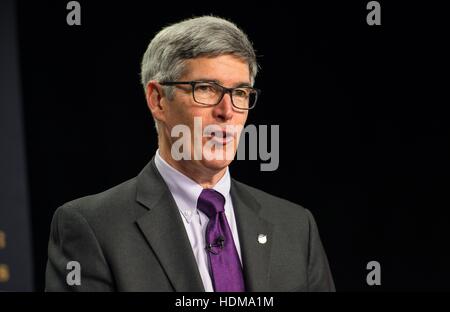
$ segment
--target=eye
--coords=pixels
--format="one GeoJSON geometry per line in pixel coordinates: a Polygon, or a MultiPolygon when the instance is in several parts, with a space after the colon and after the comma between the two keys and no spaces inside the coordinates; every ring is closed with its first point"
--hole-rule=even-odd
{"type": "Polygon", "coordinates": [[[233,92],[234,96],[236,96],[244,98],[248,97],[249,91],[246,89],[235,89],[233,92]]]}
{"type": "Polygon", "coordinates": [[[204,93],[214,93],[216,90],[213,85],[205,83],[200,83],[202,84],[197,84],[195,87],[195,91],[201,92],[204,93]]]}

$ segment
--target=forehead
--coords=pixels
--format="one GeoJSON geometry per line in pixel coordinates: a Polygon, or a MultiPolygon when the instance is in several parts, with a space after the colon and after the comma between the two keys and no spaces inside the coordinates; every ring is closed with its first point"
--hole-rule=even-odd
{"type": "Polygon", "coordinates": [[[190,59],[185,61],[185,69],[183,79],[190,80],[214,80],[224,84],[246,83],[250,83],[250,72],[248,63],[240,58],[232,55],[222,55],[215,57],[201,57],[190,59]]]}

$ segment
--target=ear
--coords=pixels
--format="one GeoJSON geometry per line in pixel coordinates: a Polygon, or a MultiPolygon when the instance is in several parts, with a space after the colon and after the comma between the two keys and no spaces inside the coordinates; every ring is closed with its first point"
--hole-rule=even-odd
{"type": "Polygon", "coordinates": [[[159,85],[157,81],[153,80],[147,83],[146,90],[146,97],[147,105],[153,116],[156,120],[165,122],[164,108],[164,104],[165,98],[163,95],[163,88],[159,85]]]}

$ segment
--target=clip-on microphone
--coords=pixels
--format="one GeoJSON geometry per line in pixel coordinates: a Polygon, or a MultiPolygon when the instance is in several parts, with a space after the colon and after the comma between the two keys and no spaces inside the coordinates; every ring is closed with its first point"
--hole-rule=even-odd
{"type": "Polygon", "coordinates": [[[214,252],[213,247],[216,247],[222,249],[224,248],[225,238],[223,236],[219,236],[216,240],[215,244],[207,244],[206,249],[210,252],[214,254],[218,254],[219,253],[215,251],[214,252]]]}

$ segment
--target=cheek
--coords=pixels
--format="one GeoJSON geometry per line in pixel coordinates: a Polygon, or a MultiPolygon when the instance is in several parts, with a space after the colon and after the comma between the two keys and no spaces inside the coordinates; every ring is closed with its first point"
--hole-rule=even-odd
{"type": "Polygon", "coordinates": [[[244,126],[246,122],[248,116],[248,112],[244,112],[246,113],[238,114],[236,116],[235,124],[244,126]]]}
{"type": "Polygon", "coordinates": [[[190,126],[193,121],[192,113],[190,111],[189,107],[189,103],[186,103],[182,101],[175,101],[171,103],[170,102],[166,117],[168,121],[168,124],[171,128],[177,125],[185,125],[190,126]]]}

